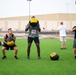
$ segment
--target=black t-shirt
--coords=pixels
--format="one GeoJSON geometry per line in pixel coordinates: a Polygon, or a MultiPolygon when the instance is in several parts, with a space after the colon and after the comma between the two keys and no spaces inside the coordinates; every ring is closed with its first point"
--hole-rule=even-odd
{"type": "MultiPolygon", "coordinates": [[[[76,39],[76,30],[72,31],[74,32],[74,39],[76,39]]],[[[76,26],[72,27],[75,28],[76,28],[76,26]]]]}

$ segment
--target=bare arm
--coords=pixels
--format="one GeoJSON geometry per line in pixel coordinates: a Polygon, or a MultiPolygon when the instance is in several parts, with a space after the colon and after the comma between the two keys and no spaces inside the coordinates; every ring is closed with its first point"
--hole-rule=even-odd
{"type": "Polygon", "coordinates": [[[39,22],[38,23],[38,31],[41,32],[41,30],[39,22]]]}
{"type": "Polygon", "coordinates": [[[40,33],[41,31],[40,27],[39,29],[38,29],[40,33]]]}
{"type": "Polygon", "coordinates": [[[72,30],[72,33],[75,29],[76,31],[76,28],[72,28],[71,32],[72,30]]]}
{"type": "Polygon", "coordinates": [[[4,36],[4,42],[6,42],[6,36],[4,36]]]}
{"type": "Polygon", "coordinates": [[[16,36],[14,34],[14,40],[16,40],[16,36]]]}
{"type": "Polygon", "coordinates": [[[25,31],[29,31],[28,30],[30,27],[30,25],[28,23],[25,29],[25,31]]]}

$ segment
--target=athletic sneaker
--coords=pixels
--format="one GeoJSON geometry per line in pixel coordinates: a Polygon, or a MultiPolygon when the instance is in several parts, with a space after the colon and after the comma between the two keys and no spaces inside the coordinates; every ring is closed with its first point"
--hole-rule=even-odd
{"type": "Polygon", "coordinates": [[[18,59],[18,57],[16,56],[13,57],[16,59],[18,59]]]}
{"type": "Polygon", "coordinates": [[[41,57],[38,57],[38,60],[41,60],[41,57]]]}
{"type": "Polygon", "coordinates": [[[67,47],[63,48],[66,49],[66,48],[67,47]]]}
{"type": "Polygon", "coordinates": [[[6,59],[6,56],[3,56],[2,59],[6,59]]]}
{"type": "Polygon", "coordinates": [[[30,60],[30,57],[27,57],[27,60],[30,60]]]}
{"type": "Polygon", "coordinates": [[[61,48],[59,49],[63,49],[65,48],[61,48]]]}

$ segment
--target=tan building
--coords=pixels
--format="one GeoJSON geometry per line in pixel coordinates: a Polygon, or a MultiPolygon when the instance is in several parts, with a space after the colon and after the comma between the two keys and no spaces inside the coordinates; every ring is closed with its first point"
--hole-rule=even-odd
{"type": "MultiPolygon", "coordinates": [[[[71,29],[75,24],[76,26],[76,14],[71,14],[67,13],[69,14],[50,14],[40,15],[36,15],[36,16],[38,19],[40,23],[40,28],[41,26],[42,31],[48,31],[57,30],[57,28],[59,25],[61,21],[63,21],[65,26],[67,27],[67,30],[71,30],[71,29]]],[[[4,18],[0,18],[0,30],[5,31],[9,28],[11,28],[16,31],[16,30],[20,31],[24,31],[27,24],[29,20],[29,17],[27,16],[23,16],[19,17],[14,17],[4,18]]]]}

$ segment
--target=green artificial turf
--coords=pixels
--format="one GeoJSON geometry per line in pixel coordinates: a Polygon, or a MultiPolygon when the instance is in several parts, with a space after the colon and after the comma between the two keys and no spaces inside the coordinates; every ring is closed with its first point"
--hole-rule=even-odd
{"type": "MultiPolygon", "coordinates": [[[[60,50],[60,43],[59,39],[40,39],[41,53],[41,60],[38,60],[36,47],[34,43],[32,44],[30,56],[31,60],[28,60],[26,59],[27,55],[27,40],[25,39],[17,39],[16,43],[18,47],[19,51],[18,52],[18,58],[20,59],[16,60],[14,58],[14,51],[8,50],[10,51],[6,51],[6,53],[7,59],[3,60],[1,59],[3,55],[2,56],[1,47],[0,45],[0,75],[75,75],[76,73],[76,60],[74,58],[73,50],[72,46],[73,44],[73,40],[67,40],[66,46],[67,44],[67,49],[65,50],[60,50]],[[55,52],[59,54],[59,60],[57,61],[52,61],[50,58],[50,54],[53,52],[55,52]]],[[[3,40],[1,39],[0,39],[1,42],[3,40]]]]}

